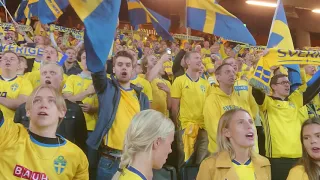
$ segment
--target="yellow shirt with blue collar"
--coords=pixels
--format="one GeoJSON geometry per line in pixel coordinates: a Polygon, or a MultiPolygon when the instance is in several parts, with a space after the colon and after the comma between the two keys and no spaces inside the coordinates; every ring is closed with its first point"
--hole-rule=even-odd
{"type": "Polygon", "coordinates": [[[105,138],[105,145],[113,149],[120,150],[124,149],[123,148],[123,143],[125,138],[126,132],[135,114],[136,115],[139,111],[140,113],[140,106],[138,98],[136,93],[134,89],[125,89],[121,87],[120,86],[121,94],[120,99],[116,114],[115,119],[108,133],[107,138],[105,138]]]}
{"type": "Polygon", "coordinates": [[[236,172],[239,179],[240,180],[255,180],[255,173],[253,165],[251,161],[251,159],[249,159],[246,163],[242,164],[236,161],[237,160],[232,160],[232,163],[234,167],[236,172]]]}
{"type": "Polygon", "coordinates": [[[89,179],[88,168],[88,161],[86,156],[82,150],[77,146],[61,136],[56,135],[61,139],[58,144],[44,143],[37,140],[36,137],[32,136],[23,125],[13,123],[14,120],[0,119],[0,150],[1,154],[0,159],[0,167],[1,171],[0,176],[0,180],[12,180],[27,179],[34,180],[55,179],[59,180],[74,179],[89,179]]]}
{"type": "Polygon", "coordinates": [[[147,180],[147,178],[139,171],[133,167],[132,166],[128,166],[130,167],[125,168],[121,174],[119,178],[119,180],[147,180]]]}

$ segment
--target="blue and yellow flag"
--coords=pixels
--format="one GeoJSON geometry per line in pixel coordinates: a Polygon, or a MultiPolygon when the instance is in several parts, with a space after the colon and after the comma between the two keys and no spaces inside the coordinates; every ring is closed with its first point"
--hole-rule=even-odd
{"type": "Polygon", "coordinates": [[[38,14],[38,4],[39,0],[28,0],[28,2],[27,6],[24,11],[24,13],[27,19],[28,17],[28,19],[34,16],[37,16],[38,14]]]}
{"type": "Polygon", "coordinates": [[[47,24],[53,22],[59,18],[63,13],[62,9],[63,10],[69,5],[69,1],[67,0],[39,0],[38,5],[39,9],[38,7],[38,15],[37,15],[42,24],[47,24]]]}
{"type": "Polygon", "coordinates": [[[221,6],[217,4],[212,0],[187,0],[187,27],[204,32],[216,35],[222,37],[227,40],[231,40],[235,41],[249,44],[256,45],[256,41],[242,21],[235,16],[230,13],[221,6]]]}
{"type": "Polygon", "coordinates": [[[85,28],[84,41],[86,52],[88,69],[92,72],[97,72],[101,71],[105,69],[105,64],[107,59],[114,40],[118,19],[120,8],[121,0],[69,0],[71,5],[80,18],[84,22],[85,28]]]}
{"type": "Polygon", "coordinates": [[[128,6],[130,21],[131,25],[136,27],[141,24],[152,23],[155,30],[156,30],[157,34],[161,36],[164,40],[169,40],[173,41],[173,38],[169,32],[170,24],[171,26],[171,21],[152,10],[148,8],[147,8],[138,0],[128,0],[128,6]]]}
{"type": "MultiPolygon", "coordinates": [[[[281,49],[294,50],[294,47],[291,35],[286,16],[282,1],[278,0],[278,5],[274,16],[272,25],[267,46],[267,48],[276,48],[281,49]]],[[[288,68],[288,76],[291,83],[291,91],[293,91],[299,86],[302,84],[300,73],[300,69],[299,65],[286,65],[284,66],[288,68]]]]}
{"type": "Polygon", "coordinates": [[[14,15],[15,20],[17,21],[21,21],[21,20],[26,18],[25,13],[24,13],[28,3],[28,0],[22,0],[17,9],[14,15]]]}

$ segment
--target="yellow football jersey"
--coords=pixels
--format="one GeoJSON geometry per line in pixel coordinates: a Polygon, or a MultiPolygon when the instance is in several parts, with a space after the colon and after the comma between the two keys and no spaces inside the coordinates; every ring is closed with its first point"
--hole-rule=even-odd
{"type": "MultiPolygon", "coordinates": [[[[202,59],[202,63],[204,64],[206,70],[211,69],[215,68],[214,67],[214,64],[212,62],[211,57],[206,57],[202,59]]],[[[212,75],[214,74],[209,74],[212,75]]]]}
{"type": "Polygon", "coordinates": [[[173,61],[168,61],[163,64],[164,70],[168,75],[172,75],[174,73],[172,71],[173,61]]]}
{"type": "MultiPolygon", "coordinates": [[[[41,75],[39,70],[35,71],[34,71],[29,74],[27,78],[28,78],[28,79],[31,83],[33,88],[36,89],[39,85],[40,87],[40,79],[41,75]]],[[[63,86],[68,78],[69,77],[65,74],[63,74],[63,81],[61,85],[63,88],[63,86]]]]}
{"type": "Polygon", "coordinates": [[[164,91],[159,89],[157,85],[159,83],[163,83],[167,85],[169,89],[171,89],[171,85],[170,82],[164,79],[160,78],[156,78],[151,82],[152,92],[155,96],[153,97],[152,108],[153,109],[158,111],[161,112],[167,116],[165,117],[169,117],[169,112],[167,106],[167,93],[164,91]]]}
{"type": "Polygon", "coordinates": [[[0,166],[1,170],[0,177],[1,180],[10,180],[29,179],[33,180],[52,179],[57,179],[65,180],[74,179],[85,180],[89,179],[88,168],[88,161],[83,151],[73,143],[60,136],[62,142],[58,144],[47,144],[40,142],[30,135],[26,129],[20,124],[16,124],[11,120],[0,120],[0,150],[1,154],[0,159],[0,166]]]}
{"type": "Polygon", "coordinates": [[[255,173],[253,164],[251,163],[251,159],[249,160],[244,164],[242,164],[236,161],[237,160],[232,160],[233,164],[234,167],[238,176],[239,180],[253,180],[257,179],[255,177],[255,173]]]}
{"type": "Polygon", "coordinates": [[[146,94],[150,102],[152,102],[153,98],[152,93],[152,89],[150,83],[145,79],[139,76],[134,77],[136,78],[131,79],[131,81],[130,82],[135,85],[142,88],[142,92],[146,94]]]}
{"type": "MultiPolygon", "coordinates": [[[[92,84],[92,80],[90,79],[85,79],[81,77],[78,75],[71,75],[67,80],[62,91],[64,93],[70,93],[74,96],[79,94],[83,92],[92,84]]],[[[85,121],[86,119],[87,130],[91,130],[90,131],[94,130],[98,116],[97,113],[91,114],[85,113],[84,111],[85,121]]],[[[98,99],[96,94],[94,94],[83,99],[82,101],[84,104],[88,104],[94,107],[98,107],[98,99]]]]}
{"type": "Polygon", "coordinates": [[[208,55],[212,54],[211,53],[210,49],[208,49],[202,48],[201,51],[202,56],[208,55]]]}
{"type": "Polygon", "coordinates": [[[124,169],[119,178],[119,180],[147,180],[147,178],[140,172],[136,169],[131,166],[128,166],[130,167],[124,169]]]}
{"type": "Polygon", "coordinates": [[[32,72],[35,71],[36,71],[40,70],[41,62],[42,61],[37,61],[35,60],[33,65],[32,72]]]}
{"type": "Polygon", "coordinates": [[[114,148],[112,149],[122,150],[126,132],[129,126],[134,115],[136,115],[139,111],[140,113],[140,106],[138,98],[136,93],[134,89],[125,90],[121,88],[121,95],[120,100],[116,114],[115,119],[110,130],[109,130],[107,138],[108,138],[107,145],[109,147],[114,148]]]}
{"type": "MultiPolygon", "coordinates": [[[[204,120],[206,129],[208,133],[209,144],[208,147],[209,152],[214,153],[217,149],[217,144],[216,140],[217,136],[217,130],[220,117],[227,111],[238,108],[246,109],[250,114],[253,119],[258,113],[258,106],[255,101],[252,95],[252,89],[246,81],[242,81],[235,84],[232,94],[228,95],[224,92],[217,86],[215,85],[211,87],[210,95],[206,98],[203,110],[204,120]]],[[[257,138],[256,141],[257,143],[257,138]]]]}
{"type": "Polygon", "coordinates": [[[188,123],[195,123],[201,126],[199,127],[204,127],[203,107],[205,102],[205,98],[208,96],[210,86],[208,82],[200,77],[197,81],[193,81],[186,73],[185,75],[177,77],[174,82],[172,86],[171,93],[171,97],[174,98],[180,99],[180,108],[179,119],[181,123],[182,129],[185,129],[188,123]]]}
{"type": "MultiPolygon", "coordinates": [[[[0,96],[3,97],[10,99],[15,99],[19,97],[19,95],[23,95],[28,96],[32,93],[33,89],[30,82],[27,80],[17,76],[14,78],[10,80],[4,80],[1,75],[0,78],[0,96]]],[[[15,111],[8,108],[0,104],[0,110],[3,112],[4,118],[9,119],[13,119],[15,111]]]]}
{"type": "Polygon", "coordinates": [[[272,158],[298,158],[302,156],[302,149],[300,141],[300,137],[301,121],[299,117],[299,113],[300,109],[303,105],[303,97],[302,93],[298,89],[289,96],[287,101],[284,101],[267,96],[266,95],[265,99],[263,103],[260,107],[260,112],[263,117],[262,122],[264,126],[266,139],[266,156],[272,158]]]}

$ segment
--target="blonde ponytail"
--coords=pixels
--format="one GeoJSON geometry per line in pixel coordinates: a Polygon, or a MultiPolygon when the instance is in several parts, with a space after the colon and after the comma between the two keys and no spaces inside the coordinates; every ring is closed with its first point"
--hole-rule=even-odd
{"type": "Polygon", "coordinates": [[[151,159],[152,153],[152,148],[153,142],[159,138],[166,139],[169,134],[174,131],[174,125],[170,119],[166,118],[164,114],[154,110],[145,110],[135,115],[127,131],[121,158],[121,161],[119,165],[119,169],[112,179],[113,180],[118,180],[121,174],[123,169],[131,165],[133,159],[135,155],[139,152],[148,152],[151,159]]]}

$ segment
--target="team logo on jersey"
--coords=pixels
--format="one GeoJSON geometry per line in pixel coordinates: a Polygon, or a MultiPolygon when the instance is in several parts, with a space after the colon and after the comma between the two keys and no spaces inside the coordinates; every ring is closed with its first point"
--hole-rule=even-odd
{"type": "Polygon", "coordinates": [[[55,172],[59,175],[65,170],[67,163],[67,162],[64,158],[63,156],[60,156],[54,160],[54,166],[55,172]]]}
{"type": "Polygon", "coordinates": [[[200,88],[203,93],[207,90],[206,89],[204,85],[201,85],[200,88]]]}
{"type": "Polygon", "coordinates": [[[13,83],[15,84],[11,85],[11,89],[14,93],[19,87],[20,86],[16,83],[13,83]]]}
{"type": "Polygon", "coordinates": [[[295,108],[295,105],[291,102],[289,102],[289,106],[293,108],[295,108]]]}
{"type": "Polygon", "coordinates": [[[82,83],[78,83],[77,86],[82,86],[82,83]]]}

